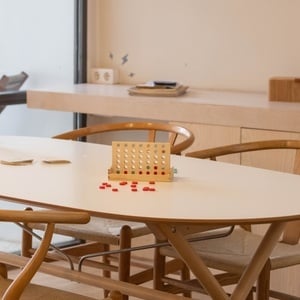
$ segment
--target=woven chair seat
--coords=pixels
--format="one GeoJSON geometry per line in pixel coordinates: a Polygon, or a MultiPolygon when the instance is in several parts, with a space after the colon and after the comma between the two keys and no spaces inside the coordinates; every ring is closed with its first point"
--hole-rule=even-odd
{"type": "MultiPolygon", "coordinates": [[[[209,267],[223,270],[229,272],[241,274],[248,264],[258,246],[262,239],[261,236],[242,229],[235,229],[232,234],[226,237],[222,238],[201,241],[193,243],[192,245],[199,255],[209,267]]],[[[300,264],[300,244],[292,245],[278,242],[270,257],[271,269],[277,269],[291,265],[300,264]]],[[[170,247],[164,247],[159,251],[164,255],[179,258],[174,250],[170,247]]]]}
{"type": "MultiPolygon", "coordinates": [[[[107,243],[117,245],[119,245],[120,238],[120,231],[122,227],[126,225],[130,227],[131,231],[132,237],[137,237],[145,235],[151,232],[148,228],[144,223],[107,219],[105,218],[91,217],[90,222],[86,224],[76,224],[76,226],[71,225],[67,224],[57,224],[55,228],[55,233],[75,237],[73,238],[79,239],[97,241],[103,243],[107,243]]],[[[44,230],[45,228],[44,224],[28,224],[33,229],[37,229],[44,230]]]]}

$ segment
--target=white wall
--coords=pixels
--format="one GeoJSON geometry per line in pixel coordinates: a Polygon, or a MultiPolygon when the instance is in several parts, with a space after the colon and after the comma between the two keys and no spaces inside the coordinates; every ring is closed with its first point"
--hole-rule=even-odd
{"type": "MultiPolygon", "coordinates": [[[[24,86],[25,89],[35,88],[73,82],[74,14],[74,0],[0,0],[0,77],[4,74],[11,75],[24,71],[29,74],[29,78],[24,86]]],[[[67,113],[29,109],[24,105],[7,106],[0,116],[0,135],[9,135],[50,136],[71,129],[73,125],[73,113],[67,113]]],[[[20,248],[20,231],[14,224],[0,223],[0,249],[15,251],[20,248]]],[[[23,205],[13,204],[0,200],[0,208],[23,209],[23,205]]]]}
{"type": "Polygon", "coordinates": [[[90,54],[90,66],[116,67],[120,70],[122,83],[133,83],[156,79],[172,79],[203,88],[266,91],[268,87],[268,81],[271,76],[300,76],[300,41],[299,36],[300,20],[299,16],[300,6],[300,0],[146,0],[101,0],[88,2],[96,7],[91,12],[91,25],[96,27],[96,31],[93,27],[90,54]],[[122,66],[122,57],[128,53],[128,62],[122,66]],[[133,78],[128,75],[134,73],[133,78]],[[112,52],[113,58],[109,57],[112,52]]]}
{"type": "MultiPolygon", "coordinates": [[[[24,71],[30,75],[23,88],[27,89],[73,82],[74,15],[74,1],[70,0],[66,1],[54,0],[28,0],[24,1],[20,0],[0,0],[0,76],[3,74],[11,75],[24,71]]],[[[51,112],[39,110],[27,109],[26,105],[16,105],[14,106],[7,106],[0,116],[0,134],[30,135],[43,136],[50,136],[59,132],[72,128],[72,113],[51,112]]]]}

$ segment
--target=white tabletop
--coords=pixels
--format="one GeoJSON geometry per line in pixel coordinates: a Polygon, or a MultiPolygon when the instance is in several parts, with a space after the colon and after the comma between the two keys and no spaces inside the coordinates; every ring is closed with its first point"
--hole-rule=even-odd
{"type": "Polygon", "coordinates": [[[155,182],[155,191],[142,191],[142,186],[149,186],[149,182],[138,182],[138,192],[132,192],[129,184],[125,186],[120,186],[118,181],[111,182],[112,188],[101,189],[98,187],[104,182],[108,182],[107,171],[111,164],[111,148],[107,146],[46,138],[0,136],[0,160],[12,160],[35,159],[31,165],[15,166],[0,164],[0,196],[24,201],[28,204],[50,207],[72,208],[90,211],[93,215],[142,221],[161,221],[190,223],[223,224],[237,223],[246,221],[259,223],[281,218],[294,219],[300,219],[300,176],[223,163],[177,156],[172,156],[172,166],[176,168],[177,172],[172,182],[155,182]],[[44,163],[43,159],[68,159],[72,163],[53,165],[44,163]],[[118,192],[112,192],[113,188],[118,188],[118,192]]]}

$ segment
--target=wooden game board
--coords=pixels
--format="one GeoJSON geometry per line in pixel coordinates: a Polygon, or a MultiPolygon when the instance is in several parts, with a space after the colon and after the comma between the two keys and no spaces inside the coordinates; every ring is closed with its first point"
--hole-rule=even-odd
{"type": "Polygon", "coordinates": [[[132,180],[147,181],[151,180],[158,181],[171,181],[173,178],[173,168],[170,167],[170,143],[146,142],[122,142],[116,141],[112,143],[112,166],[108,171],[108,179],[113,180],[132,180]]]}

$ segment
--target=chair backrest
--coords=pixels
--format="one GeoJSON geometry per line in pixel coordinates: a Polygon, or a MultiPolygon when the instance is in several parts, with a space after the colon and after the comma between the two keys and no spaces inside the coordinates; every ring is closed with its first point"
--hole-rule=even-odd
{"type": "MultiPolygon", "coordinates": [[[[291,149],[296,150],[294,160],[293,173],[300,174],[300,140],[267,140],[263,141],[259,141],[227,145],[214,148],[206,149],[187,153],[186,156],[190,157],[206,159],[217,160],[217,157],[231,154],[242,153],[246,152],[267,150],[278,149],[291,149]]],[[[281,241],[290,244],[295,244],[299,242],[300,236],[300,221],[296,221],[292,222],[288,222],[286,227],[281,241]]]]}
{"type": "Polygon", "coordinates": [[[20,74],[9,76],[5,75],[4,74],[0,80],[0,91],[15,91],[20,89],[20,88],[24,83],[28,77],[28,74],[24,73],[26,72],[21,72],[20,74]]]}
{"type": "Polygon", "coordinates": [[[146,132],[146,137],[145,141],[152,142],[157,141],[157,136],[159,132],[163,132],[168,133],[168,141],[171,146],[171,154],[180,154],[184,150],[188,148],[194,141],[194,137],[193,133],[189,130],[183,127],[176,125],[166,123],[150,122],[123,122],[121,123],[106,123],[93,125],[86,127],[81,128],[71,131],[56,135],[52,138],[66,139],[77,140],[83,137],[85,137],[106,132],[121,131],[142,131],[146,132]],[[180,141],[176,140],[180,137],[180,141]]]}

